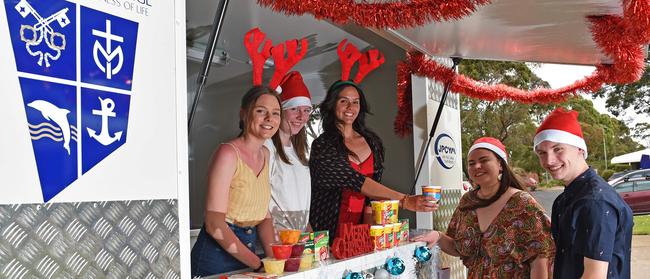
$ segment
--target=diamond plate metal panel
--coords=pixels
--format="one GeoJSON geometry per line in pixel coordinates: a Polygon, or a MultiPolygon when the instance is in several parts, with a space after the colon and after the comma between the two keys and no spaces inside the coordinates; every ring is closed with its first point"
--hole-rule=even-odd
{"type": "MultiPolygon", "coordinates": [[[[442,196],[438,210],[434,211],[433,216],[433,225],[434,229],[445,232],[455,210],[459,203],[462,193],[460,189],[443,189],[441,194],[442,196]]],[[[459,257],[452,257],[444,253],[440,253],[440,262],[442,267],[449,267],[451,270],[450,279],[459,279],[466,278],[466,269],[459,257]]]]}
{"type": "Polygon", "coordinates": [[[0,278],[148,278],[180,279],[180,257],[177,200],[145,200],[143,201],[126,201],[0,205],[0,278]]]}

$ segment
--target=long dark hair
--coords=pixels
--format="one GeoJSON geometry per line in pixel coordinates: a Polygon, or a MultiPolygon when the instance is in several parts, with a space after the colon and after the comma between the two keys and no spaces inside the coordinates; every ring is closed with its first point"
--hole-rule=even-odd
{"type": "Polygon", "coordinates": [[[499,162],[502,168],[502,176],[500,181],[499,188],[494,196],[488,199],[483,199],[479,197],[477,193],[480,188],[480,185],[474,189],[469,193],[471,198],[473,202],[467,203],[460,206],[459,205],[459,209],[464,210],[472,210],[489,206],[497,200],[507,191],[509,187],[512,187],[520,190],[524,190],[523,184],[520,179],[513,171],[504,159],[503,159],[494,152],[489,150],[496,158],[499,162]]]}
{"type": "Polygon", "coordinates": [[[340,122],[337,118],[335,112],[339,94],[346,88],[351,87],[355,88],[359,95],[360,99],[360,110],[353,124],[353,130],[363,136],[374,153],[376,147],[380,152],[380,159],[384,159],[384,150],[382,140],[373,131],[366,127],[365,120],[366,114],[371,114],[369,107],[363,92],[359,86],[354,83],[347,81],[337,81],[328,89],[326,97],[319,106],[322,119],[322,126],[324,133],[329,134],[334,136],[338,142],[336,146],[339,152],[345,153],[358,159],[360,159],[355,153],[348,149],[344,142],[343,134],[336,125],[340,122]]]}
{"type": "MultiPolygon", "coordinates": [[[[240,133],[238,137],[243,135],[249,128],[249,123],[248,119],[252,116],[255,103],[261,96],[266,95],[270,95],[274,97],[278,102],[281,108],[281,101],[278,93],[274,90],[270,88],[263,86],[255,86],[250,89],[242,96],[240,108],[244,113],[240,117],[239,123],[240,133]]],[[[283,149],[279,149],[278,151],[281,157],[284,156],[286,159],[286,155],[283,149]]],[[[279,134],[277,131],[272,138],[274,142],[277,138],[279,141],[279,134]]],[[[281,117],[282,119],[283,113],[280,109],[281,117]]]]}

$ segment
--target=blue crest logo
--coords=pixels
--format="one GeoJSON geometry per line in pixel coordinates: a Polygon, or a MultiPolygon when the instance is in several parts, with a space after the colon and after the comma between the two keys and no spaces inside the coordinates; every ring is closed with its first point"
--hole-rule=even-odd
{"type": "Polygon", "coordinates": [[[4,2],[25,110],[44,201],[47,202],[103,160],[126,142],[138,23],[63,0],[5,0],[4,2]]]}

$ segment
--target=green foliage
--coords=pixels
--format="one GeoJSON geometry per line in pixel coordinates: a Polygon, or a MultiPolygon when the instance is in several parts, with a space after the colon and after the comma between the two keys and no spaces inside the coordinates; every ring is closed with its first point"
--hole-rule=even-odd
{"type": "MultiPolygon", "coordinates": [[[[519,167],[527,171],[542,173],[543,171],[532,149],[532,141],[536,128],[535,119],[530,115],[539,115],[540,106],[522,104],[510,101],[504,101],[488,102],[461,96],[462,114],[461,112],[463,150],[467,150],[473,141],[479,137],[488,136],[494,137],[500,140],[507,146],[511,165],[519,167]]],[[[549,87],[548,83],[535,75],[526,64],[521,62],[485,61],[464,60],[460,67],[460,73],[489,84],[501,83],[523,89],[530,90],[541,87],[549,87]]],[[[467,154],[463,154],[465,162],[467,154]]]]}
{"type": "Polygon", "coordinates": [[[644,143],[646,147],[650,148],[650,123],[637,123],[633,129],[633,133],[634,137],[640,140],[644,143]]]}
{"type": "Polygon", "coordinates": [[[317,124],[321,119],[322,117],[319,108],[319,104],[312,104],[312,113],[310,114],[308,122],[306,124],[306,131],[307,135],[313,139],[317,138],[321,133],[320,128],[317,124]]]}
{"type": "Polygon", "coordinates": [[[606,169],[608,170],[604,170],[601,174],[601,175],[606,181],[610,179],[609,178],[616,172],[612,169],[606,169]]]}
{"type": "Polygon", "coordinates": [[[634,221],[633,234],[636,235],[646,235],[650,234],[650,215],[646,215],[642,216],[634,216],[634,221]]]}
{"type": "Polygon", "coordinates": [[[626,84],[606,85],[594,95],[598,97],[606,97],[606,106],[609,112],[616,116],[618,116],[629,107],[633,107],[636,113],[650,115],[650,106],[647,105],[650,103],[650,62],[646,62],[646,68],[640,80],[634,83],[626,84]]]}
{"type": "MultiPolygon", "coordinates": [[[[641,146],[632,139],[630,129],[622,122],[605,114],[600,114],[594,107],[592,101],[578,96],[571,98],[562,104],[539,104],[529,105],[506,101],[489,102],[461,96],[462,145],[464,150],[468,150],[472,142],[479,137],[488,136],[494,137],[502,141],[508,149],[509,162],[511,166],[520,168],[528,172],[534,172],[541,174],[545,172],[532,148],[532,141],[537,127],[550,111],[559,106],[578,111],[584,137],[586,141],[589,155],[587,161],[594,169],[605,170],[610,169],[610,164],[606,162],[615,156],[639,150],[641,146]]],[[[529,90],[541,87],[549,87],[547,82],[536,76],[525,63],[516,62],[480,61],[464,60],[460,67],[460,73],[489,84],[502,83],[522,89],[529,90]]],[[[558,181],[540,181],[549,186],[561,185],[558,181]]],[[[467,155],[463,154],[464,162],[467,155]]]]}
{"type": "Polygon", "coordinates": [[[552,187],[561,186],[563,185],[561,181],[552,179],[551,179],[540,182],[538,185],[538,187],[544,188],[548,188],[552,187]]]}
{"type": "Polygon", "coordinates": [[[626,164],[615,164],[611,166],[610,165],[610,169],[614,170],[614,172],[619,172],[627,170],[631,168],[630,165],[626,164]]]}

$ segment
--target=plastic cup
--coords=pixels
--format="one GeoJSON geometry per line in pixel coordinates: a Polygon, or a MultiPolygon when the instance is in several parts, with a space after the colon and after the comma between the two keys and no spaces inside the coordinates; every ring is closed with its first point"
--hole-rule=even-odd
{"type": "Polygon", "coordinates": [[[298,242],[300,243],[293,244],[291,252],[291,256],[292,258],[296,258],[301,257],[305,248],[305,244],[307,243],[302,242],[298,242]]]}
{"type": "Polygon", "coordinates": [[[284,271],[287,272],[295,272],[299,270],[300,265],[302,258],[303,257],[294,257],[287,259],[284,265],[284,271]]]}
{"type": "Polygon", "coordinates": [[[385,246],[385,248],[392,248],[394,244],[394,235],[393,229],[394,225],[392,224],[388,224],[384,226],[385,246]]]}
{"type": "Polygon", "coordinates": [[[437,186],[425,185],[423,186],[422,187],[422,195],[425,196],[429,196],[434,198],[436,203],[441,199],[441,196],[442,186],[437,186]]]}
{"type": "Polygon", "coordinates": [[[381,250],[385,248],[385,242],[384,227],[380,225],[375,225],[370,227],[370,235],[373,242],[374,248],[376,250],[381,250]]]}
{"type": "Polygon", "coordinates": [[[301,258],[299,269],[301,271],[305,270],[313,268],[312,267],[314,258],[313,254],[304,254],[301,258]]]}
{"type": "Polygon", "coordinates": [[[371,201],[371,204],[373,215],[374,224],[383,225],[387,223],[386,216],[386,204],[382,201],[371,201]]]}
{"type": "Polygon", "coordinates": [[[390,202],[392,207],[393,213],[393,214],[390,219],[390,223],[397,223],[398,221],[399,202],[399,200],[391,200],[390,202]]]}
{"type": "Polygon", "coordinates": [[[402,224],[399,222],[393,224],[394,243],[394,246],[398,246],[401,243],[400,234],[402,224]]]}
{"type": "Polygon", "coordinates": [[[262,260],[264,267],[265,272],[270,274],[281,275],[283,274],[286,259],[284,259],[263,258],[262,260]]]}
{"type": "Polygon", "coordinates": [[[286,230],[281,230],[279,231],[279,235],[280,241],[284,244],[293,244],[297,243],[299,238],[300,238],[301,231],[299,230],[288,230],[284,229],[286,230]]]}
{"type": "Polygon", "coordinates": [[[284,260],[290,258],[293,249],[293,245],[283,244],[271,244],[272,249],[274,258],[284,260]]]}

